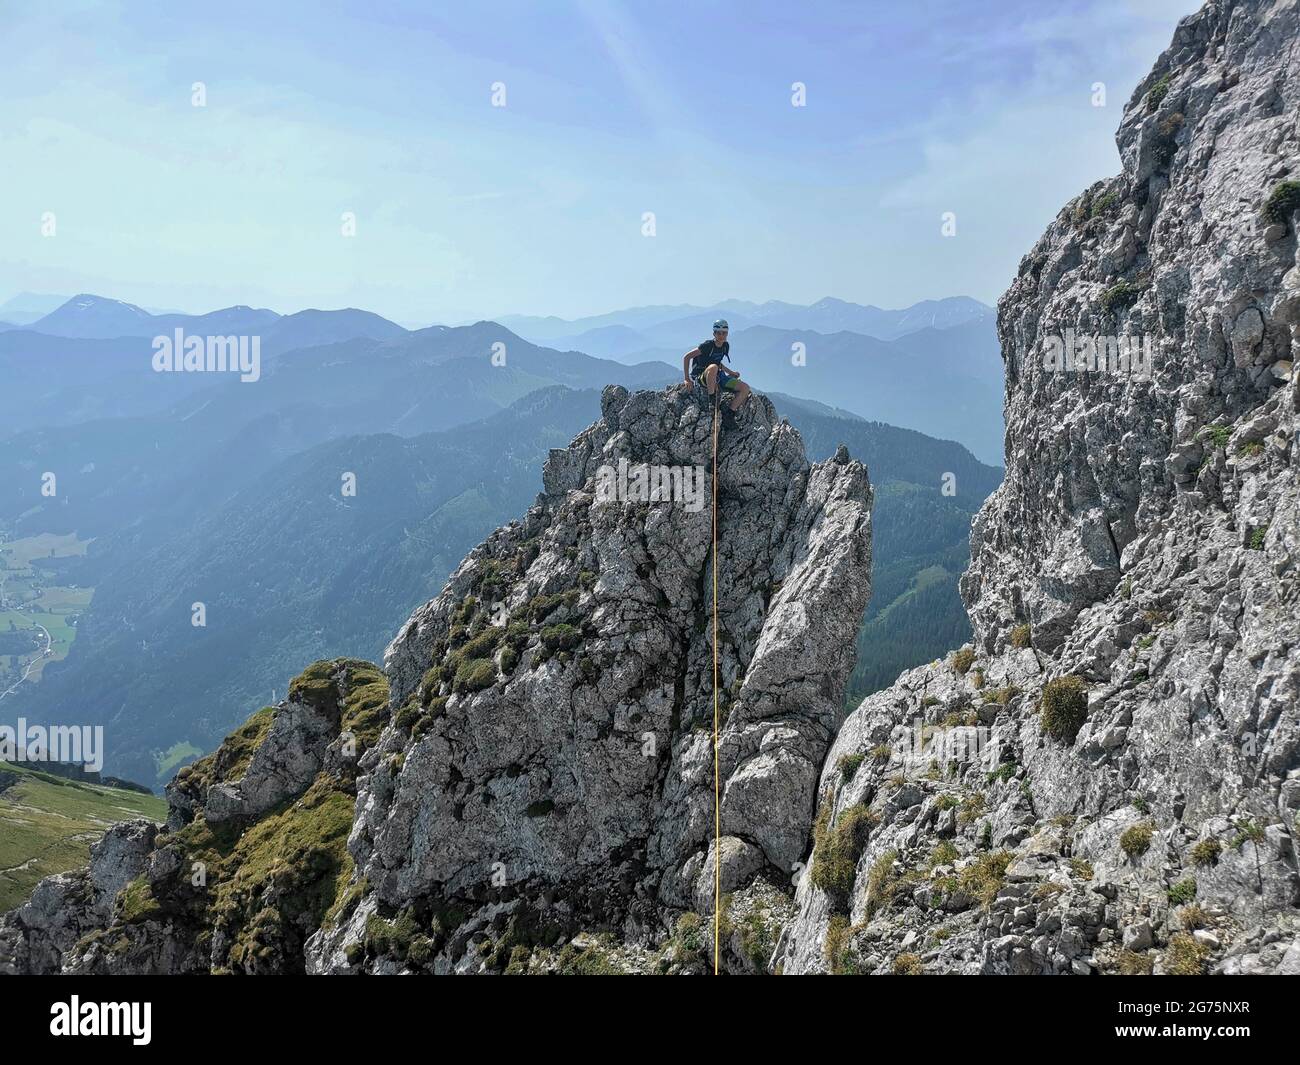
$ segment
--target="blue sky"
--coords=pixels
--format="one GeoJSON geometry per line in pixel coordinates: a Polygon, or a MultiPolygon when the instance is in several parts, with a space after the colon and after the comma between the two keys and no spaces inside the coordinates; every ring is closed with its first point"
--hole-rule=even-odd
{"type": "Polygon", "coordinates": [[[158,308],[200,311],[237,303],[276,308],[362,306],[409,325],[526,313],[573,317],[635,304],[780,299],[806,303],[827,295],[890,307],[957,293],[995,302],[1033,241],[1069,197],[1119,168],[1113,138],[1125,102],[1194,3],[1177,0],[1131,2],[661,3],[403,3],[23,3],[0,0],[6,63],[0,67],[0,302],[18,292],[95,292],[158,308]],[[791,106],[791,83],[806,84],[807,106],[791,106]],[[342,213],[356,214],[356,237],[340,235],[342,213]],[[205,83],[207,106],[191,106],[192,83],[205,83]],[[956,213],[956,237],[941,236],[942,214],[956,213]],[[1093,83],[1106,84],[1106,107],[1092,106],[1093,83]],[[505,84],[506,107],[491,106],[494,82],[505,84]],[[643,213],[654,212],[656,236],[642,236],[643,213]],[[41,235],[44,213],[54,212],[56,235],[41,235]]]}

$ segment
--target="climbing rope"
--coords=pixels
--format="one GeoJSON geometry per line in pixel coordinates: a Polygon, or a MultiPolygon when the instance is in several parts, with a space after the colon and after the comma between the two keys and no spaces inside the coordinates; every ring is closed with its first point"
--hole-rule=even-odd
{"type": "Polygon", "coordinates": [[[718,599],[718,526],[717,481],[718,423],[722,389],[718,387],[715,393],[713,418],[712,453],[713,466],[712,487],[712,521],[713,665],[713,742],[715,798],[715,853],[714,968],[714,975],[718,975],[719,967],[720,905],[720,793],[719,770],[718,599]]]}

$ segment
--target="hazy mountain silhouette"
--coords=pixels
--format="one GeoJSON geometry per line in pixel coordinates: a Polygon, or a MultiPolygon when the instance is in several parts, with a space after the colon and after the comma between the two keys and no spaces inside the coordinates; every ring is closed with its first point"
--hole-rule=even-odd
{"type": "Polygon", "coordinates": [[[496,319],[527,339],[603,355],[611,353],[600,349],[601,331],[614,327],[644,335],[650,340],[640,348],[692,338],[692,343],[706,336],[708,327],[716,317],[726,317],[733,331],[757,324],[827,333],[847,330],[882,339],[892,339],[924,327],[945,328],[994,315],[994,309],[967,296],[922,301],[907,308],[889,310],[828,297],[807,306],[780,301],[754,302],[730,299],[714,305],[660,305],[630,308],[573,320],[504,314],[496,319]]]}
{"type": "MultiPolygon", "coordinates": [[[[731,331],[732,364],[752,386],[764,391],[777,391],[852,409],[858,416],[918,430],[935,437],[959,440],[985,462],[1000,463],[1003,450],[1002,394],[1003,369],[1000,350],[991,319],[974,319],[964,324],[943,329],[923,328],[888,342],[849,331],[828,334],[760,326],[731,331]]],[[[621,355],[622,361],[655,359],[680,365],[681,353],[707,336],[702,332],[690,343],[621,355]]]]}
{"type": "Polygon", "coordinates": [[[401,326],[370,312],[351,308],[336,310],[304,310],[286,316],[268,309],[238,305],[198,315],[175,313],[153,314],[136,305],[119,300],[83,293],[71,298],[28,326],[32,331],[54,336],[82,339],[113,339],[123,337],[155,337],[181,328],[189,335],[261,335],[264,354],[356,338],[388,339],[408,332],[401,326]]]}

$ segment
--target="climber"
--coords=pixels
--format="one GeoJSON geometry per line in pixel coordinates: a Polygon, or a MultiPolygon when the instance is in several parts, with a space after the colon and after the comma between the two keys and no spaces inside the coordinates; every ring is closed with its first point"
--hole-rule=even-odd
{"type": "Polygon", "coordinates": [[[715,396],[719,390],[733,395],[728,409],[733,413],[739,411],[746,401],[751,391],[749,386],[741,380],[740,375],[723,367],[722,360],[729,359],[728,324],[724,318],[713,323],[713,339],[706,340],[683,356],[683,371],[686,384],[696,383],[704,386],[710,396],[715,396]]]}

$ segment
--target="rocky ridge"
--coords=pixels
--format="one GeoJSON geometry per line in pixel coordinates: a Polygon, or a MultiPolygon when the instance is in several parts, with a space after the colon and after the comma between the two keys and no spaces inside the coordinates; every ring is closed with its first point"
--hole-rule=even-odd
{"type": "MultiPolygon", "coordinates": [[[[460,972],[553,964],[546,950],[580,932],[603,929],[627,949],[656,954],[656,966],[683,916],[689,933],[713,907],[714,766],[711,607],[711,412],[697,391],[633,392],[613,386],[603,393],[603,418],[545,464],[543,493],[525,518],[498,531],[467,558],[439,597],[414,613],[385,653],[396,721],[366,758],[350,847],[364,893],[356,909],[312,940],[314,970],[401,972],[411,961],[382,929],[407,925],[431,945],[423,969],[460,972]],[[607,498],[646,467],[697,472],[704,496],[690,499],[607,498]]],[[[721,866],[722,889],[769,916],[754,918],[776,926],[792,868],[804,853],[820,767],[837,725],[856,627],[869,595],[871,491],[865,468],[844,454],[809,466],[797,433],[758,395],[720,439],[718,459],[721,866]]],[[[731,963],[752,968],[752,951],[731,963]]]]}
{"type": "MultiPolygon", "coordinates": [[[[693,972],[710,967],[714,871],[711,408],[695,389],[635,393],[613,386],[603,393],[603,418],[545,464],[543,492],[524,519],[498,530],[462,563],[441,595],[415,612],[386,652],[384,674],[365,662],[318,663],[295,681],[285,702],[256,714],[212,756],[183,771],[170,786],[167,827],[135,823],[110,831],[89,870],[44,882],[32,902],[0,920],[0,957],[11,971],[118,972],[693,972]],[[668,471],[657,496],[639,490],[648,469],[668,471]]],[[[865,467],[846,455],[809,465],[798,434],[758,395],[720,437],[718,457],[721,881],[728,896],[725,965],[744,972],[764,968],[791,906],[790,874],[805,851],[820,767],[836,730],[857,627],[869,596],[871,489],[865,467]]]]}

